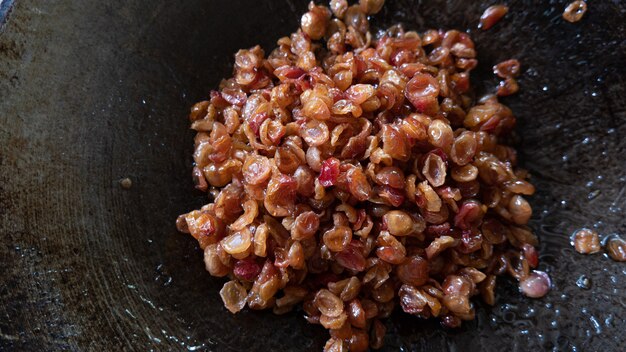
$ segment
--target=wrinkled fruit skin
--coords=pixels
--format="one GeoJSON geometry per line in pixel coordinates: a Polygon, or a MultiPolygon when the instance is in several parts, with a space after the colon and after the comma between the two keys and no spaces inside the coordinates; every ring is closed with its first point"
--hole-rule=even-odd
{"type": "MultiPolygon", "coordinates": [[[[533,213],[528,199],[535,191],[525,170],[517,168],[517,152],[506,143],[517,122],[512,110],[499,102],[497,97],[516,93],[522,64],[514,58],[495,64],[493,73],[503,80],[495,95],[474,99],[470,72],[478,65],[476,47],[468,34],[457,30],[430,30],[422,34],[395,26],[377,36],[370,34],[368,17],[382,10],[385,0],[331,0],[329,7],[311,2],[296,32],[278,40],[276,47],[267,53],[259,46],[237,51],[232,77],[223,80],[207,99],[194,105],[190,113],[191,128],[196,131],[192,177],[196,189],[209,193],[209,203],[176,219],[177,229],[194,237],[204,251],[205,268],[212,276],[230,278],[219,293],[227,310],[235,314],[243,309],[269,309],[282,315],[300,306],[308,323],[323,325],[331,334],[324,351],[365,351],[382,347],[386,330],[384,321],[397,307],[417,317],[438,319],[444,327],[454,328],[475,317],[473,299],[478,295],[488,304],[495,304],[496,276],[507,274],[518,280],[521,293],[533,299],[547,295],[552,284],[546,273],[534,270],[539,264],[538,241],[527,224],[533,213]]],[[[488,30],[509,11],[501,4],[488,8],[480,19],[481,29],[488,30]]],[[[580,252],[591,253],[599,251],[597,237],[583,233],[573,240],[580,252]]],[[[607,254],[616,260],[624,260],[624,241],[613,240],[607,243],[607,254]]]]}

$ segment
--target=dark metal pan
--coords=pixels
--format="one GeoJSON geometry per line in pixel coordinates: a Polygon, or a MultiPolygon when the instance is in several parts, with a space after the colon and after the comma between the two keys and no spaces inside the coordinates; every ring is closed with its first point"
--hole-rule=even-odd
{"type": "MultiPolygon", "coordinates": [[[[127,0],[95,1],[0,0],[0,16],[8,15],[0,34],[0,350],[103,350],[320,351],[327,335],[320,327],[308,325],[298,312],[283,316],[247,311],[232,316],[222,306],[218,293],[222,281],[205,273],[201,253],[193,239],[175,232],[175,216],[203,204],[204,196],[194,192],[190,175],[192,136],[186,117],[190,104],[205,97],[230,70],[235,50],[259,43],[269,51],[277,38],[295,30],[306,1],[200,1],[127,0]],[[128,190],[120,188],[119,179],[130,177],[134,185],[128,190]]],[[[560,18],[566,1],[508,1],[511,10],[504,20],[487,32],[476,32],[477,19],[489,2],[421,0],[395,1],[372,21],[378,28],[400,21],[413,30],[435,27],[470,29],[477,43],[480,63],[474,80],[487,82],[481,90],[495,86],[491,65],[514,56],[523,63],[521,93],[506,100],[518,117],[522,165],[530,169],[538,192],[532,199],[534,211],[532,225],[541,238],[541,269],[550,272],[555,287],[545,299],[524,299],[507,279],[500,280],[495,307],[478,306],[477,320],[449,332],[434,323],[398,314],[389,319],[385,350],[516,351],[540,350],[577,351],[623,351],[626,346],[626,266],[599,255],[578,256],[569,245],[569,234],[579,227],[596,227],[601,234],[626,233],[626,29],[624,1],[589,1],[589,9],[583,20],[573,25],[560,18]]]]}

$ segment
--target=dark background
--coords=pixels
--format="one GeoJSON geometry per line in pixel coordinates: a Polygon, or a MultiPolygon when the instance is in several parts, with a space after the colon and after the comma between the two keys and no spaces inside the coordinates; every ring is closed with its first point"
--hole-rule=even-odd
{"type": "MultiPolygon", "coordinates": [[[[175,216],[199,206],[206,200],[193,190],[190,174],[193,137],[186,116],[190,105],[206,96],[231,69],[234,51],[259,43],[269,52],[278,38],[295,30],[306,1],[112,0],[108,1],[30,0],[4,1],[0,7],[0,18],[8,10],[8,18],[0,30],[0,350],[147,350],[320,351],[327,336],[321,327],[307,325],[299,313],[277,317],[268,312],[227,313],[218,295],[223,280],[212,278],[204,271],[201,252],[192,238],[175,232],[175,216]],[[134,187],[123,191],[117,181],[130,176],[134,187]]],[[[560,18],[565,1],[507,1],[511,12],[488,33],[474,30],[487,2],[435,1],[389,1],[386,9],[373,20],[375,27],[402,21],[409,29],[448,28],[470,29],[477,44],[480,64],[472,79],[486,82],[478,90],[491,89],[497,83],[489,67],[512,56],[522,61],[521,93],[506,100],[518,118],[522,164],[531,170],[538,193],[531,199],[534,211],[532,225],[541,238],[541,269],[550,272],[555,287],[547,297],[537,300],[523,298],[509,281],[499,278],[498,301],[493,308],[478,304],[477,320],[450,332],[433,323],[398,314],[387,321],[386,350],[515,351],[540,350],[623,351],[626,344],[626,263],[615,263],[601,254],[585,256],[573,252],[568,237],[577,227],[595,227],[602,235],[626,233],[626,71],[626,4],[622,1],[589,1],[589,9],[583,20],[573,25],[560,18]],[[575,283],[583,274],[592,282],[584,289],[575,283]]]]}

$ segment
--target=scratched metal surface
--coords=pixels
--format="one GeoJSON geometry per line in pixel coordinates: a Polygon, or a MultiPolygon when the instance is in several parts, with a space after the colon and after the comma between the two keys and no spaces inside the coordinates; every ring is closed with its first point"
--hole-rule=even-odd
{"type": "MultiPolygon", "coordinates": [[[[229,72],[235,50],[259,43],[269,51],[278,37],[293,32],[306,1],[181,1],[113,0],[109,1],[27,0],[3,1],[0,7],[9,16],[0,33],[0,350],[144,350],[275,351],[320,350],[327,336],[321,327],[307,325],[298,313],[277,317],[270,313],[245,311],[233,316],[223,309],[217,292],[223,282],[204,273],[201,252],[190,238],[176,233],[173,223],[177,215],[203,204],[202,196],[194,192],[190,177],[192,134],[187,128],[186,113],[191,104],[205,96],[229,72]],[[128,176],[134,181],[131,190],[121,190],[117,181],[128,176]]],[[[531,223],[541,237],[541,267],[551,273],[555,287],[544,300],[523,299],[511,284],[501,279],[496,307],[479,306],[477,320],[451,332],[398,313],[387,321],[386,350],[513,351],[541,350],[622,351],[626,345],[626,265],[609,260],[602,255],[580,256],[571,251],[568,236],[576,228],[593,225],[601,234],[626,234],[626,101],[626,26],[624,1],[590,2],[588,14],[577,25],[564,22],[560,17],[565,1],[509,1],[511,13],[488,33],[474,33],[481,64],[473,78],[486,81],[481,90],[496,84],[489,71],[492,64],[513,56],[521,59],[524,69],[520,94],[506,100],[518,117],[523,164],[530,169],[539,192],[532,198],[535,214],[531,223]],[[575,284],[582,274],[591,280],[590,288],[575,284]]],[[[473,28],[486,2],[395,0],[373,22],[378,27],[401,20],[411,29],[423,30],[430,27],[473,28]]]]}

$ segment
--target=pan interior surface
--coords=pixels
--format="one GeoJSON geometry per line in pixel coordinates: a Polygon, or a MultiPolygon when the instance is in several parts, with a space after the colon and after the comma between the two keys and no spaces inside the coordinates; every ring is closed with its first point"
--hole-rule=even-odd
{"type": "MultiPolygon", "coordinates": [[[[12,1],[0,1],[0,20],[8,12],[6,23],[0,27],[0,304],[0,350],[117,350],[121,349],[270,351],[321,350],[327,336],[323,328],[307,324],[299,311],[282,316],[245,310],[233,316],[224,309],[218,293],[224,281],[211,277],[204,269],[201,252],[193,238],[175,232],[176,216],[205,204],[205,195],[194,192],[191,176],[193,137],[186,118],[190,105],[205,98],[231,70],[234,52],[260,43],[268,54],[278,38],[294,31],[307,4],[303,1],[178,1],[148,0],[78,1],[17,0],[5,13],[12,1]],[[119,180],[129,177],[133,184],[129,190],[120,187],[119,180]]],[[[626,163],[626,69],[626,3],[618,1],[591,2],[584,18],[574,25],[560,18],[566,1],[511,1],[509,14],[489,31],[476,31],[479,16],[490,3],[456,0],[388,1],[384,10],[371,21],[376,29],[400,22],[417,32],[432,28],[469,30],[477,46],[479,65],[472,77],[480,93],[497,86],[490,66],[512,57],[521,61],[520,93],[505,100],[518,119],[520,164],[529,170],[538,192],[530,199],[534,212],[531,225],[540,238],[540,269],[550,273],[554,287],[546,298],[535,300],[522,297],[513,283],[499,278],[495,307],[477,303],[476,319],[455,330],[443,330],[437,323],[395,313],[387,322],[385,351],[412,350],[486,351],[517,350],[588,350],[621,351],[626,344],[626,295],[626,267],[600,254],[585,256],[573,252],[568,235],[580,227],[595,227],[601,235],[626,234],[626,163]]]]}

